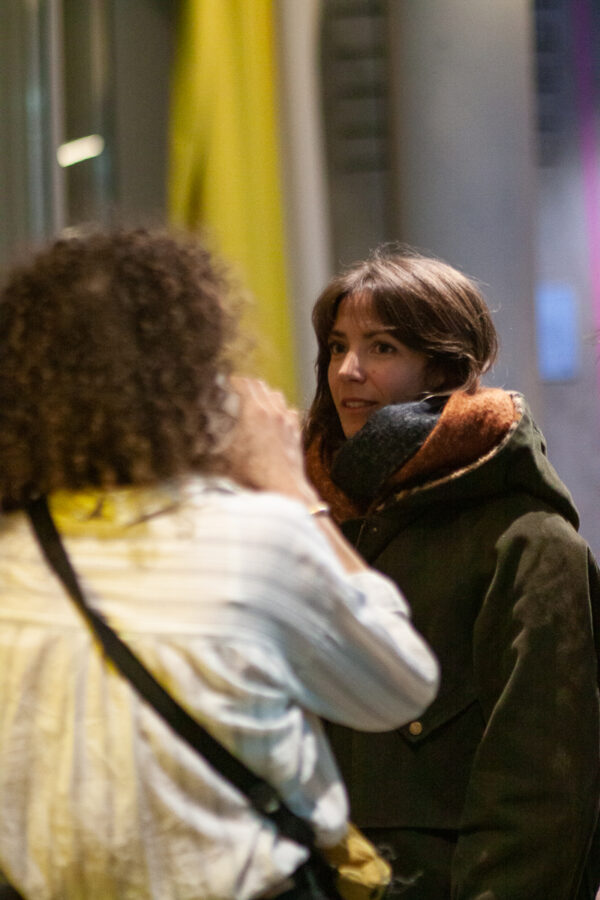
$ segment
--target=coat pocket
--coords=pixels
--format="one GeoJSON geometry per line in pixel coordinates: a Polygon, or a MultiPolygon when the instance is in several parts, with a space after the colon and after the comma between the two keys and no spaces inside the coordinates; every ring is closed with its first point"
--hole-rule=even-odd
{"type": "MultiPolygon", "coordinates": [[[[464,713],[471,706],[478,703],[475,687],[469,682],[463,682],[439,696],[435,700],[420,718],[405,725],[398,730],[409,743],[418,744],[426,740],[464,713]]],[[[483,729],[483,715],[481,715],[481,723],[483,729]]]]}

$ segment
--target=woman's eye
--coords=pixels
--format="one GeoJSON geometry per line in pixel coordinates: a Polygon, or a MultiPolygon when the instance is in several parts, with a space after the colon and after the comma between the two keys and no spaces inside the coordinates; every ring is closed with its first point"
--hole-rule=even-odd
{"type": "Polygon", "coordinates": [[[345,351],[344,345],[338,341],[332,341],[328,344],[330,355],[338,355],[344,353],[345,351]]]}
{"type": "Polygon", "coordinates": [[[396,352],[397,348],[392,344],[388,342],[382,341],[376,341],[373,346],[373,350],[378,354],[383,355],[392,354],[396,352]]]}

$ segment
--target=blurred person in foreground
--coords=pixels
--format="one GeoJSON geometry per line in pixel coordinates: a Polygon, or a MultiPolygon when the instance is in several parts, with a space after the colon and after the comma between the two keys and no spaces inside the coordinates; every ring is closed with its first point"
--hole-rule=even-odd
{"type": "Polygon", "coordinates": [[[439,695],[424,714],[393,733],[366,735],[333,726],[330,734],[349,792],[353,819],[376,844],[389,847],[397,874],[414,881],[406,900],[592,900],[598,883],[597,850],[589,851],[598,811],[600,762],[597,650],[600,591],[597,568],[586,542],[577,534],[578,516],[569,494],[546,457],[545,443],[520,393],[481,386],[481,377],[495,360],[497,333],[484,299],[473,280],[439,260],[387,246],[333,278],[317,301],[312,315],[318,342],[317,391],[306,425],[307,471],[347,536],[369,564],[393,579],[410,601],[414,622],[438,656],[442,673],[439,695]]]}
{"type": "Polygon", "coordinates": [[[7,276],[0,295],[0,722],[0,866],[9,882],[30,900],[93,898],[233,900],[294,893],[293,877],[307,856],[306,848],[278,835],[274,826],[174,734],[104,657],[89,629],[44,560],[22,509],[33,499],[44,495],[90,601],[180,704],[241,760],[275,786],[292,810],[312,823],[320,845],[334,845],[346,832],[347,798],[318,717],[373,731],[396,727],[420,714],[435,695],[438,665],[409,622],[407,604],[391,582],[366,567],[326,516],[310,515],[322,505],[304,475],[297,418],[280,396],[258,381],[230,377],[233,317],[227,310],[228,283],[208,252],[195,241],[139,230],[61,239],[7,276]]]}

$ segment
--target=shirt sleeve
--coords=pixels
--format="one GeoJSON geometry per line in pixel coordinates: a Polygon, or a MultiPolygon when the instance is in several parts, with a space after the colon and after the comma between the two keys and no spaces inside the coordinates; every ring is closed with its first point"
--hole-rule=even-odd
{"type": "Polygon", "coordinates": [[[517,522],[500,541],[497,570],[476,625],[474,648],[475,679],[487,724],[472,770],[452,873],[452,900],[481,900],[493,898],[561,900],[574,896],[596,817],[599,792],[599,721],[596,661],[590,613],[590,589],[586,546],[560,518],[537,514],[526,523],[517,522]]]}
{"type": "Polygon", "coordinates": [[[303,510],[278,550],[285,556],[285,584],[281,583],[282,597],[266,611],[278,621],[283,653],[289,663],[291,693],[299,704],[324,718],[362,730],[382,731],[398,727],[421,713],[436,695],[439,675],[437,661],[426,643],[411,624],[408,604],[391,580],[371,570],[350,574],[344,570],[324,536],[303,510]]]}

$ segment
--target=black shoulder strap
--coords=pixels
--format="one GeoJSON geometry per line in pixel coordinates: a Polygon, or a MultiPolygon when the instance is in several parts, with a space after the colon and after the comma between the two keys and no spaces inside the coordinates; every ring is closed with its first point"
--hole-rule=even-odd
{"type": "Polygon", "coordinates": [[[140,694],[185,741],[246,796],[257,811],[273,820],[281,833],[299,843],[312,847],[314,842],[314,834],[309,824],[289,810],[272,787],[256,775],[234,756],[181,707],[159,683],[99,614],[89,606],[51,516],[46,500],[43,496],[29,505],[26,510],[35,534],[46,559],[100,641],[106,654],[140,694]]]}

